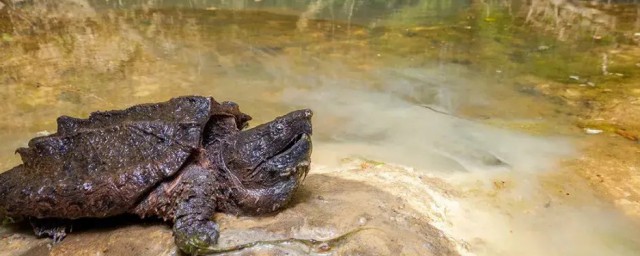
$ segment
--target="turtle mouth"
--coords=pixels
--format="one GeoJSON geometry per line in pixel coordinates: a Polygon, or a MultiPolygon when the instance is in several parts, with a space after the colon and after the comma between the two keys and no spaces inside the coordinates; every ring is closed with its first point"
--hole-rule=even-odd
{"type": "Polygon", "coordinates": [[[304,180],[310,168],[311,138],[308,133],[303,133],[298,135],[278,153],[272,158],[278,158],[282,157],[287,158],[292,158],[297,159],[290,166],[286,166],[279,174],[282,178],[283,177],[291,176],[295,174],[298,179],[304,180]]]}
{"type": "Polygon", "coordinates": [[[295,146],[301,146],[301,144],[305,143],[310,142],[310,135],[306,133],[303,133],[296,136],[287,144],[279,151],[270,158],[272,158],[289,153],[293,149],[297,147],[295,146]]]}
{"type": "Polygon", "coordinates": [[[309,133],[302,133],[297,135],[279,151],[270,157],[264,160],[258,165],[257,164],[256,169],[261,169],[262,167],[266,167],[270,169],[277,169],[279,177],[287,177],[295,174],[297,178],[304,179],[309,170],[310,162],[310,157],[312,145],[311,137],[309,133]]]}

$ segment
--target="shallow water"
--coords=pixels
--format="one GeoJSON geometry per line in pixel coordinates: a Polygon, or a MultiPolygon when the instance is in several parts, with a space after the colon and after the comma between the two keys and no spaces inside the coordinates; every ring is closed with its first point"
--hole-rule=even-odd
{"type": "MultiPolygon", "coordinates": [[[[529,91],[524,78],[534,76],[551,81],[577,81],[581,83],[606,83],[611,78],[599,75],[604,65],[597,49],[610,45],[603,41],[570,41],[584,36],[583,30],[567,31],[562,39],[522,24],[527,9],[516,2],[506,6],[491,2],[488,6],[468,1],[265,1],[72,1],[22,1],[17,11],[2,13],[1,74],[0,167],[6,170],[20,161],[12,152],[36,135],[55,131],[55,116],[87,116],[91,111],[121,108],[138,103],[160,101],[179,95],[198,94],[235,102],[259,124],[290,110],[304,107],[314,109],[314,171],[373,185],[393,195],[412,195],[404,200],[419,211],[427,199],[408,193],[420,189],[408,179],[405,188],[384,187],[386,183],[359,177],[348,171],[354,159],[366,159],[359,166],[393,164],[445,182],[453,197],[429,195],[441,209],[423,209],[426,215],[442,210],[443,219],[429,221],[457,245],[460,253],[486,255],[637,255],[640,251],[640,228],[602,199],[580,177],[561,169],[560,161],[580,156],[576,143],[585,136],[572,123],[568,107],[529,91]]],[[[633,73],[611,63],[606,72],[633,73]]],[[[384,181],[383,167],[377,177],[384,181]]]]}

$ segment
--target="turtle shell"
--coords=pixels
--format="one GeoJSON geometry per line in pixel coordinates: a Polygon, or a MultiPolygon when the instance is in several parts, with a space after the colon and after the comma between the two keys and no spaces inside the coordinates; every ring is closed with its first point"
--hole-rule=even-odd
{"type": "MultiPolygon", "coordinates": [[[[177,98],[161,103],[137,105],[124,110],[91,113],[88,119],[81,119],[63,116],[57,119],[58,129],[56,133],[48,136],[34,138],[28,143],[28,147],[17,149],[24,163],[0,175],[0,214],[7,216],[30,216],[40,218],[60,218],[73,219],[85,217],[105,217],[124,213],[136,205],[141,198],[159,183],[175,174],[201,146],[204,130],[212,116],[218,115],[225,110],[224,106],[207,97],[190,96],[177,98]]],[[[233,117],[233,112],[225,114],[233,117]]]]}

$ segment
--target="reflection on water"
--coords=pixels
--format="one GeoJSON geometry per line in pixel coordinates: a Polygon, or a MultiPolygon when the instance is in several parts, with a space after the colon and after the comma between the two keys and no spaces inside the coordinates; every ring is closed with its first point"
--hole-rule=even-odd
{"type": "MultiPolygon", "coordinates": [[[[60,115],[87,116],[91,111],[120,108],[138,103],[159,101],[186,94],[211,95],[220,100],[234,100],[259,123],[289,110],[302,107],[314,108],[314,166],[333,170],[338,177],[346,159],[360,158],[409,166],[426,175],[444,179],[461,196],[452,201],[441,199],[450,217],[437,225],[452,239],[464,245],[466,252],[489,255],[600,255],[604,254],[629,255],[637,254],[640,231],[600,200],[574,175],[558,171],[557,161],[577,155],[572,141],[577,137],[563,106],[522,92],[519,77],[529,72],[543,78],[566,78],[577,70],[590,81],[603,81],[596,74],[603,67],[575,54],[576,61],[567,61],[566,47],[596,47],[598,42],[575,46],[550,45],[553,40],[546,36],[511,31],[500,17],[506,12],[503,8],[477,19],[472,16],[481,8],[468,1],[160,1],[92,1],[20,1],[15,10],[1,10],[0,104],[3,114],[0,120],[0,167],[6,170],[20,161],[12,152],[38,133],[55,131],[55,117],[60,115]]],[[[424,198],[417,196],[405,199],[418,206],[424,198]]],[[[530,20],[544,14],[534,11],[530,20]]]]}

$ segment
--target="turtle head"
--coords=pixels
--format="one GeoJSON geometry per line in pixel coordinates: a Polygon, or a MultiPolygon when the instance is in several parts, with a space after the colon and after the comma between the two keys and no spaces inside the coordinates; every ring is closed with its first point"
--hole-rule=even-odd
{"type": "Polygon", "coordinates": [[[239,211],[245,214],[262,214],[272,212],[280,208],[287,203],[306,176],[309,170],[312,145],[311,138],[312,128],[311,124],[312,110],[305,109],[291,112],[272,121],[241,132],[237,136],[233,144],[228,144],[230,148],[223,151],[224,164],[234,177],[237,186],[232,186],[231,197],[239,211]]]}

